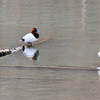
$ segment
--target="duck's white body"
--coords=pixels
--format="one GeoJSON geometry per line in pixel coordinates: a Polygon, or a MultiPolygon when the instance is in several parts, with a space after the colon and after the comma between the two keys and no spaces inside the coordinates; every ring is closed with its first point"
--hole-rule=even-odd
{"type": "Polygon", "coordinates": [[[34,42],[38,40],[32,33],[27,33],[26,35],[21,38],[24,39],[25,44],[26,43],[30,43],[34,42]]]}

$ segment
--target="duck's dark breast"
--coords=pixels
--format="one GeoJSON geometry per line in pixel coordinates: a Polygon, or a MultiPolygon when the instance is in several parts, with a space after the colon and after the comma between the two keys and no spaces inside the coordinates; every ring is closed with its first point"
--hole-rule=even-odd
{"type": "Polygon", "coordinates": [[[39,34],[38,33],[34,33],[35,38],[39,39],[37,38],[39,38],[39,34]]]}

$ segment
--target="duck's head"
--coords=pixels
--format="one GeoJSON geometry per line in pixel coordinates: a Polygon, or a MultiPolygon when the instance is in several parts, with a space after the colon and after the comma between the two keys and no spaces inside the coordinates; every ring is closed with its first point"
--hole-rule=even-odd
{"type": "Polygon", "coordinates": [[[32,35],[33,34],[37,32],[37,28],[35,28],[33,27],[31,31],[32,35]]]}

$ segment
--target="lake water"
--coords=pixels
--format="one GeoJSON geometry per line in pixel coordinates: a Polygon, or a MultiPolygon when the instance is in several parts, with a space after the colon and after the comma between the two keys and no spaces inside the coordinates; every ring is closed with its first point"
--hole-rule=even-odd
{"type": "Polygon", "coordinates": [[[47,42],[36,46],[32,48],[26,48],[27,51],[33,52],[38,51],[36,61],[32,57],[28,58],[30,55],[26,54],[26,51],[23,52],[22,50],[11,55],[6,56],[0,58],[0,98],[3,100],[52,100],[67,100],[65,99],[72,100],[100,100],[100,77],[95,70],[67,70],[62,68],[58,69],[54,68],[50,68],[50,66],[59,66],[60,67],[65,66],[72,66],[74,69],[76,65],[81,67],[86,66],[91,69],[91,66],[95,66],[100,64],[100,58],[97,57],[97,53],[100,49],[100,16],[99,12],[100,8],[100,0],[0,0],[0,48],[15,48],[21,45],[20,38],[25,34],[30,31],[33,26],[37,27],[39,31],[40,37],[45,39],[50,38],[47,42]],[[42,68],[44,66],[49,66],[49,67],[42,68]]]}

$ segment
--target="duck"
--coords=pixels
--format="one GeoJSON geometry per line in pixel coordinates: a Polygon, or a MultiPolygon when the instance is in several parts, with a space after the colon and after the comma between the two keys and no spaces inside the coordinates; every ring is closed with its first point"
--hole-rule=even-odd
{"type": "Polygon", "coordinates": [[[28,33],[21,38],[21,42],[22,41],[30,46],[32,46],[32,42],[34,42],[38,40],[39,38],[39,33],[37,32],[37,28],[34,27],[32,28],[30,33],[28,33]]]}

